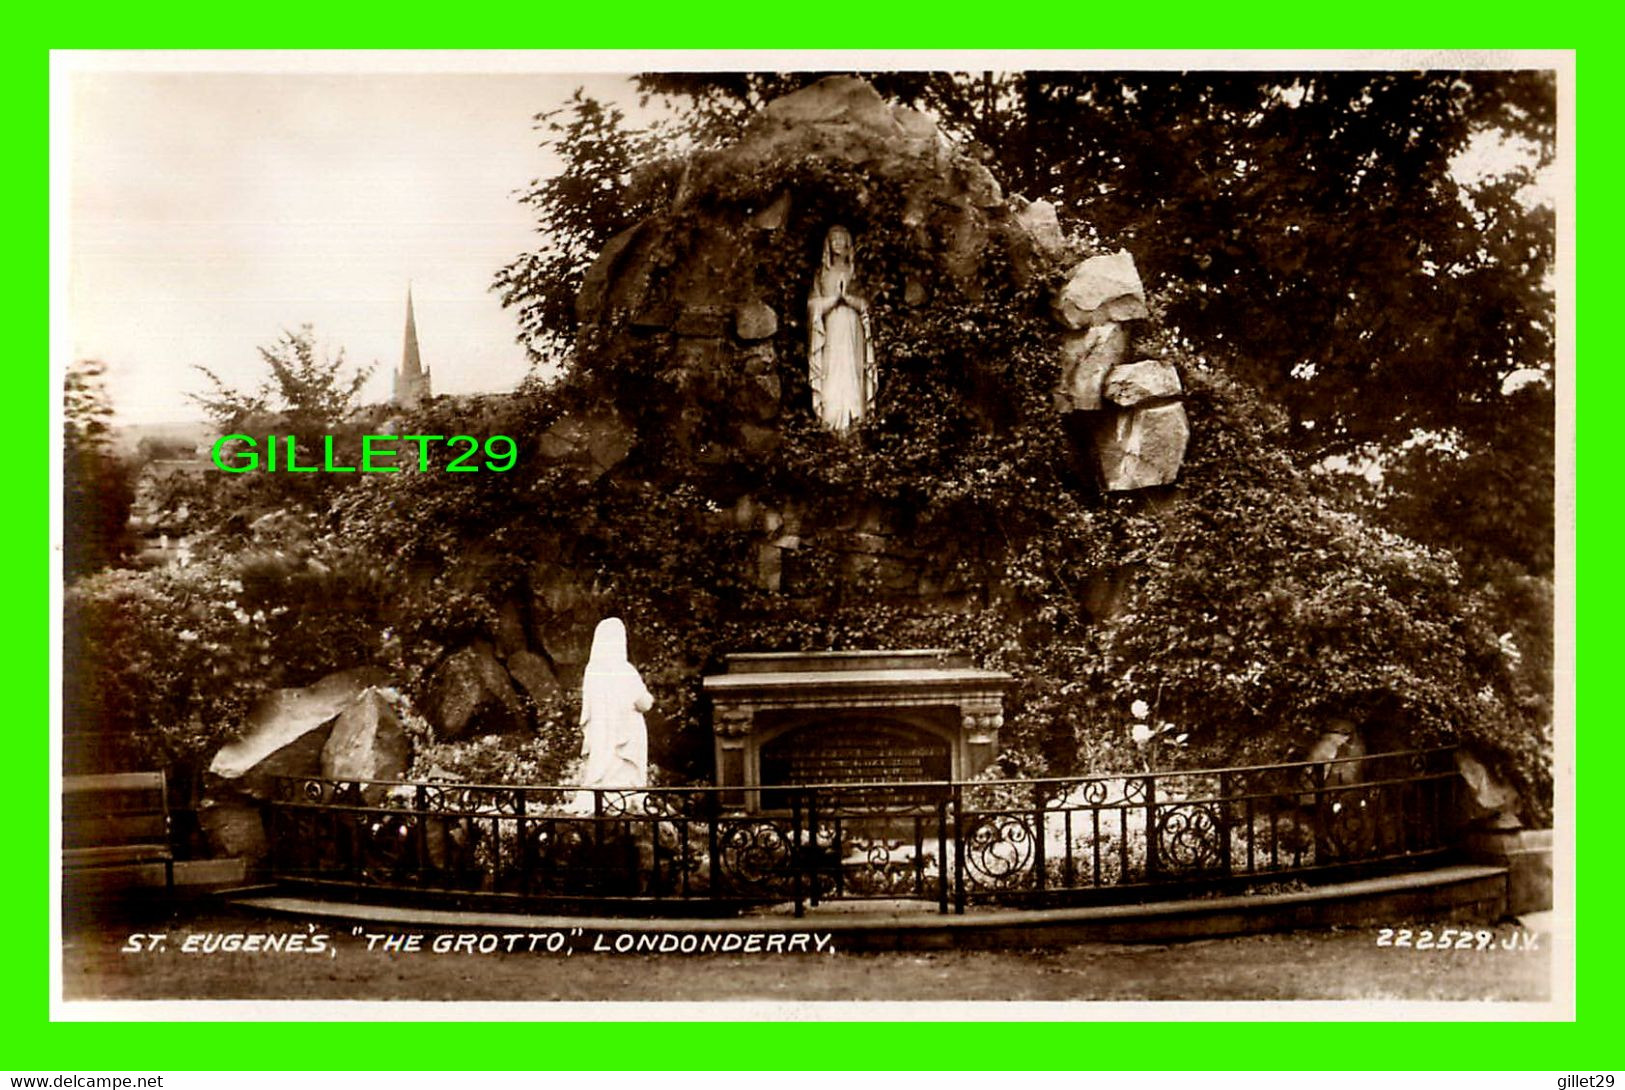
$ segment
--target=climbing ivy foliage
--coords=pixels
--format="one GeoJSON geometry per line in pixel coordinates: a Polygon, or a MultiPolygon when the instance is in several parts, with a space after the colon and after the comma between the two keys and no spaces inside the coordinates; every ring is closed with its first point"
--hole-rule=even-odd
{"type": "Polygon", "coordinates": [[[1368,744],[1385,749],[1460,741],[1493,756],[1539,809],[1549,805],[1549,737],[1518,666],[1518,658],[1485,620],[1485,606],[1467,589],[1452,556],[1385,531],[1335,507],[1316,480],[1295,474],[1279,447],[1280,418],[1248,392],[1210,376],[1192,382],[1193,443],[1176,504],[1128,562],[1136,568],[1137,602],[1111,626],[1106,663],[1124,692],[1137,691],[1152,704],[1152,716],[1189,728],[1200,748],[1231,758],[1267,757],[1281,727],[1314,729],[1335,718],[1363,726],[1368,744]]]}

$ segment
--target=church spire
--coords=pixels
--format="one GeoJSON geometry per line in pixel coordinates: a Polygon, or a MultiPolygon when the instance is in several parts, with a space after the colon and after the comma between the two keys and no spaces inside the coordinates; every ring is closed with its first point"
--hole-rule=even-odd
{"type": "Polygon", "coordinates": [[[415,320],[410,281],[408,286],[402,366],[395,377],[393,401],[402,408],[415,409],[432,396],[429,371],[422,369],[415,320]]]}

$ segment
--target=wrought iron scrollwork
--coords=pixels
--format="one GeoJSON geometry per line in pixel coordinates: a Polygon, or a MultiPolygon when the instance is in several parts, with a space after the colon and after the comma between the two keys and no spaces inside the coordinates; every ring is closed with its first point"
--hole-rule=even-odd
{"type": "Polygon", "coordinates": [[[1219,870],[1225,865],[1222,844],[1222,814],[1216,804],[1160,804],[1157,809],[1157,862],[1160,870],[1171,873],[1190,874],[1219,870]]]}
{"type": "Polygon", "coordinates": [[[713,881],[731,893],[785,894],[793,877],[791,862],[796,856],[788,830],[771,820],[723,822],[719,828],[717,854],[713,862],[713,881]]]}
{"type": "Polygon", "coordinates": [[[1014,814],[989,814],[965,825],[963,850],[966,882],[978,888],[1002,891],[1025,886],[1030,878],[1036,852],[1036,842],[1032,827],[1023,816],[1014,814]]]}

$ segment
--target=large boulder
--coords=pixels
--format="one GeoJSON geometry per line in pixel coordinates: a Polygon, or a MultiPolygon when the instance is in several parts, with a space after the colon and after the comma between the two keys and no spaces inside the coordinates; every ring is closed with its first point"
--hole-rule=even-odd
{"type": "Polygon", "coordinates": [[[1108,373],[1126,357],[1129,347],[1129,336],[1121,323],[1109,322],[1091,327],[1086,331],[1068,333],[1061,338],[1061,381],[1056,393],[1057,409],[1062,412],[1099,410],[1103,407],[1102,390],[1108,373]]]}
{"type": "Polygon", "coordinates": [[[431,681],[427,715],[441,739],[454,740],[472,734],[517,732],[526,726],[526,717],[509,677],[487,642],[477,641],[444,659],[431,681]]]}
{"type": "Polygon", "coordinates": [[[274,797],[277,777],[323,777],[325,752],[337,721],[366,693],[378,694],[373,687],[388,682],[388,675],[380,669],[365,667],[331,674],[309,687],[277,690],[260,699],[251,709],[241,737],[218,751],[205,774],[198,820],[214,856],[243,858],[250,867],[257,867],[270,851],[264,823],[264,805],[274,797]]]}
{"type": "Polygon", "coordinates": [[[257,797],[266,797],[270,778],[279,775],[316,775],[320,770],[321,756],[332,722],[369,688],[389,683],[388,673],[378,668],[364,667],[330,674],[308,688],[278,689],[257,701],[251,709],[240,739],[220,749],[207,769],[210,776],[238,783],[242,788],[257,797]]]}
{"type": "Polygon", "coordinates": [[[1119,322],[1149,317],[1143,286],[1133,258],[1126,250],[1088,258],[1073,268],[1055,300],[1057,318],[1069,329],[1081,329],[1107,321],[1119,322]]]}
{"type": "Polygon", "coordinates": [[[368,805],[376,805],[388,790],[378,782],[404,778],[410,763],[410,742],[398,718],[383,694],[373,687],[365,691],[339,715],[334,722],[320,756],[322,777],[329,779],[369,782],[373,785],[363,790],[368,805]]]}
{"type": "Polygon", "coordinates": [[[1188,419],[1183,405],[1176,402],[1126,410],[1116,414],[1095,432],[1095,450],[1103,488],[1107,491],[1127,491],[1173,484],[1178,476],[1190,435],[1188,419]]]}

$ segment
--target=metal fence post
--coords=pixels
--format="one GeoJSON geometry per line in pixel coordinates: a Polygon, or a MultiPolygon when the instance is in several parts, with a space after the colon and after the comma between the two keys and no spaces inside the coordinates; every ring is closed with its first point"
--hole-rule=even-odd
{"type": "Polygon", "coordinates": [[[1219,840],[1221,863],[1226,876],[1233,874],[1232,859],[1231,828],[1231,782],[1228,773],[1221,772],[1219,776],[1219,800],[1217,806],[1219,829],[1219,840]]]}
{"type": "Polygon", "coordinates": [[[1047,883],[1046,840],[1047,829],[1042,784],[1034,783],[1033,788],[1034,875],[1036,891],[1042,893],[1046,888],[1047,883]]]}
{"type": "MultiPolygon", "coordinates": [[[[791,791],[792,813],[791,844],[789,856],[792,876],[794,915],[797,919],[805,916],[802,871],[806,860],[813,859],[815,853],[809,849],[804,851],[802,841],[802,797],[799,791],[791,791]]],[[[816,875],[814,881],[816,888],[816,875]]]]}
{"type": "Polygon", "coordinates": [[[1145,795],[1146,825],[1146,873],[1148,881],[1156,878],[1160,870],[1158,855],[1158,833],[1156,817],[1156,775],[1147,775],[1144,780],[1146,786],[1145,795]]]}
{"type": "Polygon", "coordinates": [[[965,822],[963,802],[963,786],[956,782],[952,788],[952,803],[954,814],[954,860],[955,914],[964,915],[966,901],[965,878],[964,842],[965,822]]]}
{"type": "Polygon", "coordinates": [[[1314,788],[1314,833],[1315,865],[1320,866],[1326,864],[1329,853],[1329,843],[1327,827],[1326,763],[1312,765],[1311,775],[1314,788]]]}

